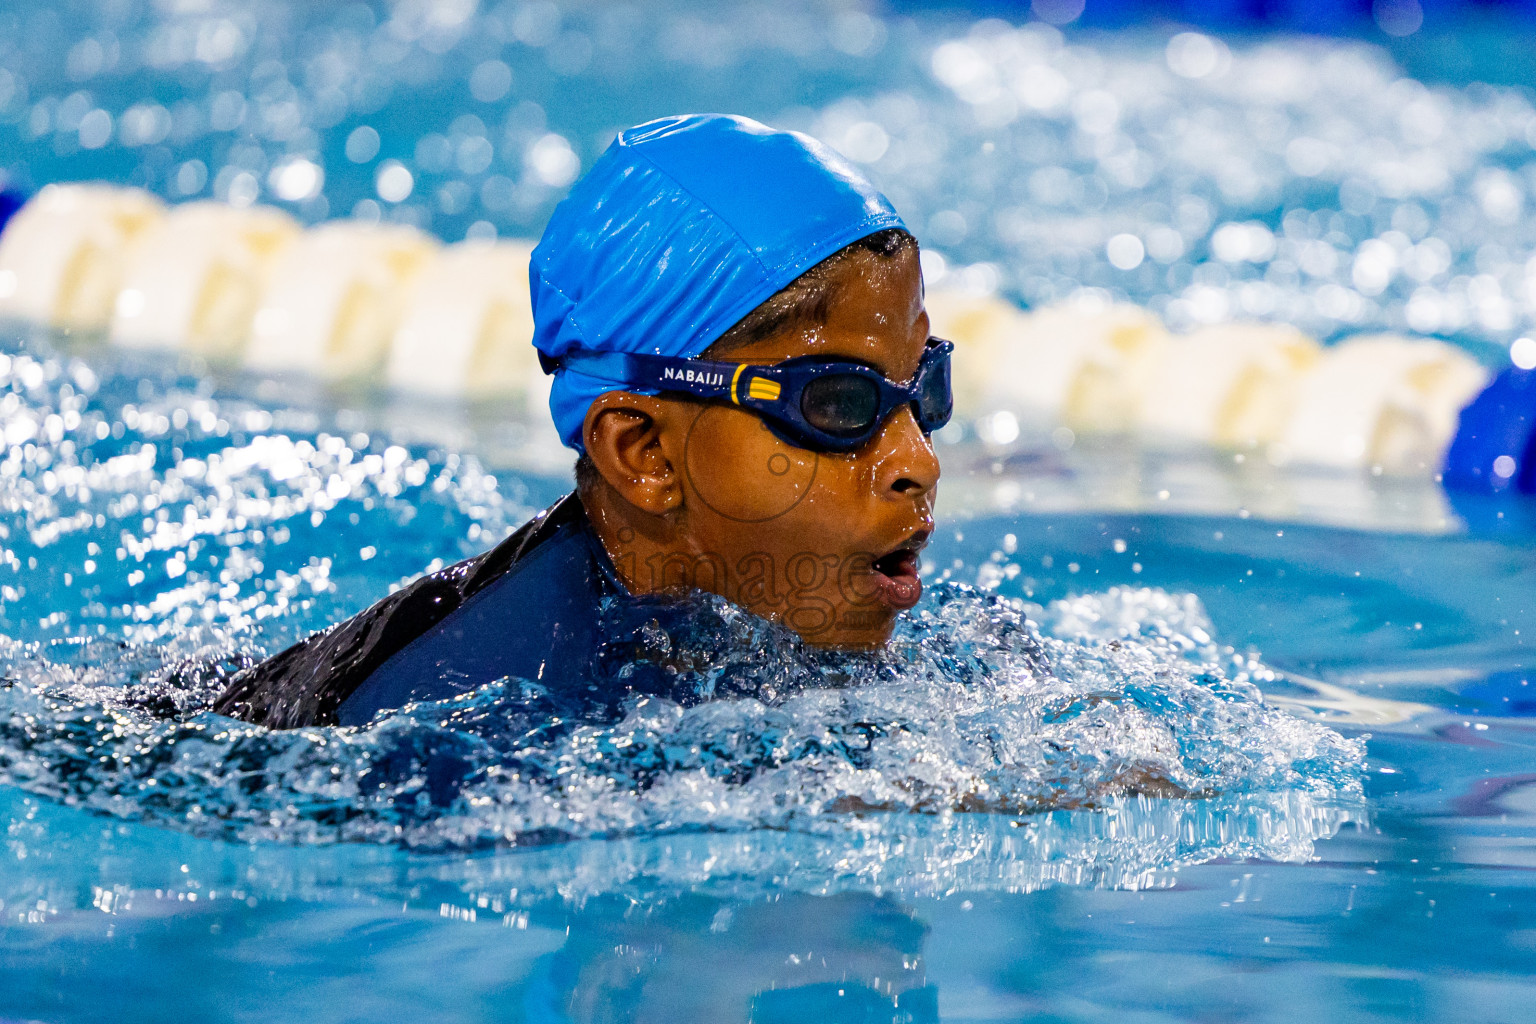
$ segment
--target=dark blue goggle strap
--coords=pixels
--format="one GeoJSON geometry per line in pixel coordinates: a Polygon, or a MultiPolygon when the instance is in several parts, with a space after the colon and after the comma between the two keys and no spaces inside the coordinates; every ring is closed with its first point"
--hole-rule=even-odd
{"type": "Polygon", "coordinates": [[[547,373],[563,368],[625,386],[665,392],[679,392],[707,399],[723,399],[739,405],[758,406],[773,404],[781,397],[783,386],[772,367],[704,360],[624,353],[574,352],[556,361],[540,354],[541,363],[547,373]]]}
{"type": "MultiPolygon", "coordinates": [[[[691,394],[702,398],[725,399],[741,405],[771,405],[779,400],[786,382],[776,366],[721,362],[692,358],[613,352],[590,352],[576,351],[557,359],[539,351],[540,368],[548,375],[565,368],[624,386],[691,394]]],[[[954,344],[934,337],[928,343],[919,375],[949,357],[954,344]]],[[[807,356],[781,364],[786,372],[801,369],[807,364],[807,356]]],[[[835,362],[816,361],[810,365],[827,370],[839,368],[835,362]]]]}

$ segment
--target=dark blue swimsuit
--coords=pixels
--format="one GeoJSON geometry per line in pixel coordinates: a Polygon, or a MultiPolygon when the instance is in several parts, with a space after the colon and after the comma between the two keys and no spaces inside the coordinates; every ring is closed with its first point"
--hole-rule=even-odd
{"type": "Polygon", "coordinates": [[[366,724],[377,712],[414,702],[444,700],[507,676],[531,680],[552,691],[586,688],[592,679],[592,661],[598,647],[600,612],[604,598],[626,593],[574,493],[561,499],[489,552],[421,578],[354,617],[237,674],[215,705],[215,711],[276,728],[366,724]]]}

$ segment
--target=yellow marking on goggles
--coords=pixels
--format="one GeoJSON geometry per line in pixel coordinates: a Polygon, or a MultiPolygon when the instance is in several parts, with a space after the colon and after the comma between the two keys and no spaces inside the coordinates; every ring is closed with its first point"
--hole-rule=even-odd
{"type": "Polygon", "coordinates": [[[781,385],[777,382],[760,377],[754,377],[748,383],[748,394],[750,398],[763,401],[774,401],[779,398],[782,390],[781,385]]]}
{"type": "Polygon", "coordinates": [[[740,404],[738,395],[737,386],[739,380],[747,365],[739,363],[733,375],[729,393],[733,404],[740,404]]]}

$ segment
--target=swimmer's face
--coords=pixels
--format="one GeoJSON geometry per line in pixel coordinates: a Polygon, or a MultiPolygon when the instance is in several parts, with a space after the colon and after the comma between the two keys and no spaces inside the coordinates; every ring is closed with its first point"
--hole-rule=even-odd
{"type": "MultiPolygon", "coordinates": [[[[918,600],[917,554],[933,531],[933,507],[940,469],[932,444],[907,406],[893,413],[865,446],[851,453],[818,453],[780,440],[757,416],[733,406],[654,398],[657,451],[676,478],[669,483],[676,505],[666,517],[672,527],[661,545],[628,543],[600,523],[600,531],[632,589],[644,592],[692,586],[720,593],[759,615],[784,622],[815,645],[860,648],[878,646],[888,640],[896,615],[918,600]]],[[[895,382],[914,376],[929,336],[917,253],[910,249],[890,258],[858,250],[840,262],[830,280],[833,298],[824,324],[794,326],[775,336],[730,350],[724,360],[769,364],[800,356],[853,359],[874,367],[895,382]]]]}

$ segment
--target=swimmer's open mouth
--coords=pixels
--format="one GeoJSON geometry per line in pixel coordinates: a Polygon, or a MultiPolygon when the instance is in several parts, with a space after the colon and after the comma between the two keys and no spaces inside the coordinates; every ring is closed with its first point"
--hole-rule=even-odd
{"type": "Polygon", "coordinates": [[[876,597],[883,603],[894,609],[903,610],[913,607],[921,598],[922,584],[919,574],[919,553],[928,540],[929,533],[921,530],[900,546],[873,560],[871,565],[878,588],[876,597]]]}

